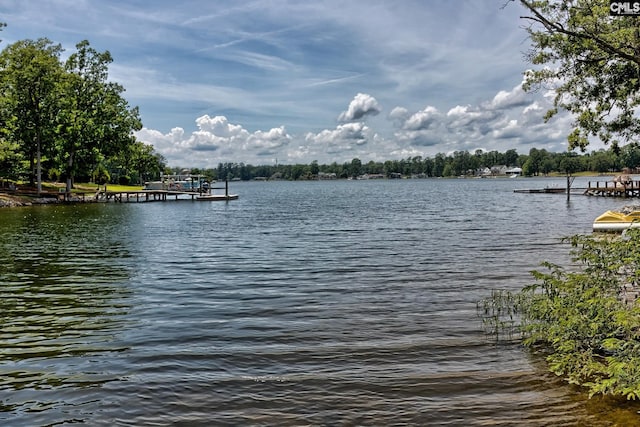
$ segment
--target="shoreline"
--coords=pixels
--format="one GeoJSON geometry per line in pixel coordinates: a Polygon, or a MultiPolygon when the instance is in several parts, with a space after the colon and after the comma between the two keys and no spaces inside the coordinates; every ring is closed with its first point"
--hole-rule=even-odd
{"type": "Polygon", "coordinates": [[[23,195],[17,195],[0,192],[0,208],[25,207],[37,205],[65,204],[74,203],[90,203],[97,202],[94,200],[82,200],[78,198],[73,198],[69,201],[50,197],[38,197],[23,195]]]}

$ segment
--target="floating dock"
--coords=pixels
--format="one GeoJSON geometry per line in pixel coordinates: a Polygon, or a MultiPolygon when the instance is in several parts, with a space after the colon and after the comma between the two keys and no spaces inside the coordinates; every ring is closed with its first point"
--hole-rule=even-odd
{"type": "Polygon", "coordinates": [[[547,194],[563,194],[567,193],[565,188],[557,187],[546,187],[548,188],[538,189],[517,189],[513,191],[516,193],[526,193],[547,194]]]}

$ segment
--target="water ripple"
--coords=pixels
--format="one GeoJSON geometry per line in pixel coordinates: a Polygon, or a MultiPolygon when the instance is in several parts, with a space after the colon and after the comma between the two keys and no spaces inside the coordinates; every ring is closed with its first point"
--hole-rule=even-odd
{"type": "Polygon", "coordinates": [[[514,180],[425,180],[415,181],[274,183],[237,184],[241,199],[230,203],[169,203],[39,207],[0,211],[0,423],[15,426],[82,424],[94,426],[221,425],[429,425],[456,426],[633,425],[637,420],[635,404],[602,400],[595,402],[546,373],[542,359],[513,344],[497,344],[484,335],[474,307],[493,288],[518,289],[532,280],[529,272],[543,261],[570,262],[561,236],[588,230],[592,220],[612,202],[583,198],[567,204],[564,198],[513,194],[514,180]]]}

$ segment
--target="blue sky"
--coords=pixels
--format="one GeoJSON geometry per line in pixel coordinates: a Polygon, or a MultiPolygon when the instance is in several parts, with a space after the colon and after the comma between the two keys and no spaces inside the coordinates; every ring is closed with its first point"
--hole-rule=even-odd
{"type": "Polygon", "coordinates": [[[564,113],[545,125],[541,119],[553,96],[547,91],[525,94],[521,88],[523,72],[530,66],[523,58],[530,45],[520,17],[525,12],[516,1],[503,8],[507,0],[316,0],[258,0],[252,1],[176,0],[0,0],[0,20],[9,24],[0,35],[3,47],[18,40],[46,37],[62,45],[68,55],[79,41],[86,39],[99,51],[109,50],[115,60],[110,67],[110,79],[124,85],[129,104],[140,108],[144,129],[135,135],[164,155],[172,167],[216,167],[219,162],[242,162],[250,164],[341,163],[357,158],[365,162],[449,153],[458,150],[515,150],[524,155],[533,147],[559,152],[566,150],[566,136],[571,128],[571,118],[564,113]]]}

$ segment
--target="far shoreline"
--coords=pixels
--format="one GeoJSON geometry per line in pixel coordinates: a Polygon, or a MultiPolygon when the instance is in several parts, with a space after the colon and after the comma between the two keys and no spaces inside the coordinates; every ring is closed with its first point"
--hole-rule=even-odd
{"type": "MultiPolygon", "coordinates": [[[[0,188],[0,208],[11,207],[25,207],[37,205],[67,204],[88,203],[97,203],[98,201],[91,198],[83,198],[75,197],[71,200],[64,200],[53,197],[39,197],[36,195],[26,195],[17,193],[0,188]]],[[[572,175],[573,177],[613,178],[620,173],[614,172],[608,173],[580,172],[572,175]]],[[[559,173],[552,173],[554,174],[533,176],[529,177],[525,176],[520,176],[516,179],[541,178],[562,178],[567,176],[559,173]]],[[[91,187],[84,189],[90,191],[94,191],[92,183],[91,187]]],[[[56,187],[59,185],[48,183],[49,186],[56,187]]],[[[461,177],[448,177],[454,179],[458,179],[461,177]]],[[[139,190],[139,185],[134,187],[139,190]]],[[[476,178],[470,176],[467,178],[476,178]]]]}

